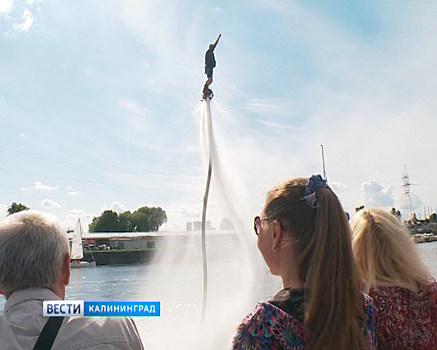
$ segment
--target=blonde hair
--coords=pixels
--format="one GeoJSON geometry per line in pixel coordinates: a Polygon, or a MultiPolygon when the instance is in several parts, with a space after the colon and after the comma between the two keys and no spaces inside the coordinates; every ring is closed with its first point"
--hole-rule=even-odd
{"type": "Polygon", "coordinates": [[[381,286],[396,286],[408,289],[416,293],[419,290],[430,276],[430,272],[423,263],[416,247],[412,241],[408,229],[392,214],[380,208],[368,208],[360,211],[354,215],[350,221],[353,233],[353,250],[359,271],[364,282],[374,287],[381,286]]]}
{"type": "Polygon", "coordinates": [[[311,208],[303,198],[307,178],[298,178],[289,180],[273,188],[268,192],[264,212],[269,219],[277,219],[294,242],[294,249],[297,259],[299,279],[304,283],[305,297],[305,310],[304,327],[306,343],[304,349],[334,349],[345,350],[365,348],[362,326],[364,322],[363,298],[360,292],[361,284],[352,253],[349,225],[345,214],[338,199],[330,188],[321,188],[317,189],[318,201],[318,208],[311,208]]]}

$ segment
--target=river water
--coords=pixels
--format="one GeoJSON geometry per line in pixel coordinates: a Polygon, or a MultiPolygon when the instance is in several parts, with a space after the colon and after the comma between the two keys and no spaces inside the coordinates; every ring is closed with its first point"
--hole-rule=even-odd
{"type": "MultiPolygon", "coordinates": [[[[281,286],[280,280],[270,275],[266,269],[260,268],[256,283],[250,284],[249,290],[241,283],[246,283],[243,277],[245,272],[241,261],[234,259],[212,261],[208,263],[208,299],[204,326],[200,324],[202,304],[202,267],[200,261],[182,262],[164,262],[147,265],[109,266],[98,266],[94,268],[72,269],[70,284],[67,288],[67,299],[137,299],[161,301],[161,316],[156,318],[139,318],[135,319],[146,349],[225,349],[229,347],[235,328],[245,313],[252,309],[256,300],[270,299],[281,286]]],[[[437,242],[418,245],[424,261],[430,269],[433,276],[437,279],[437,242]]],[[[4,300],[1,296],[0,306],[3,310],[4,300]]]]}

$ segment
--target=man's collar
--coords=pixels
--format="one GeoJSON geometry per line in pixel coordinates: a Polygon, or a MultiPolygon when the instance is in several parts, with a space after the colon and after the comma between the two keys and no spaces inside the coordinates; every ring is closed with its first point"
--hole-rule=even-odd
{"type": "Polygon", "coordinates": [[[16,305],[27,301],[36,300],[44,301],[45,300],[61,300],[61,298],[49,289],[45,288],[28,288],[26,289],[20,290],[13,293],[6,301],[4,308],[4,313],[7,313],[10,308],[16,305]]]}

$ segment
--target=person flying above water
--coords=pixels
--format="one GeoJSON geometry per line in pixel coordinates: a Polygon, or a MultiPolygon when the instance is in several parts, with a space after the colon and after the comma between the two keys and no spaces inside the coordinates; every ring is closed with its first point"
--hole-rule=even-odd
{"type": "Polygon", "coordinates": [[[220,33],[214,44],[210,44],[208,49],[205,54],[205,73],[207,77],[203,90],[204,96],[213,94],[212,93],[212,92],[209,88],[210,85],[213,81],[213,70],[216,66],[216,62],[214,54],[214,50],[218,43],[221,36],[221,34],[220,33]]]}

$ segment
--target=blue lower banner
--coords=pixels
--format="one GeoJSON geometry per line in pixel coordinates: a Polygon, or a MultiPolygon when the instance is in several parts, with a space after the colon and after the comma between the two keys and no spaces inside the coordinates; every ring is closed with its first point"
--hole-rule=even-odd
{"type": "Polygon", "coordinates": [[[56,316],[72,316],[95,317],[156,317],[160,316],[160,301],[130,300],[54,300],[52,301],[43,301],[43,316],[47,317],[56,316]]]}

